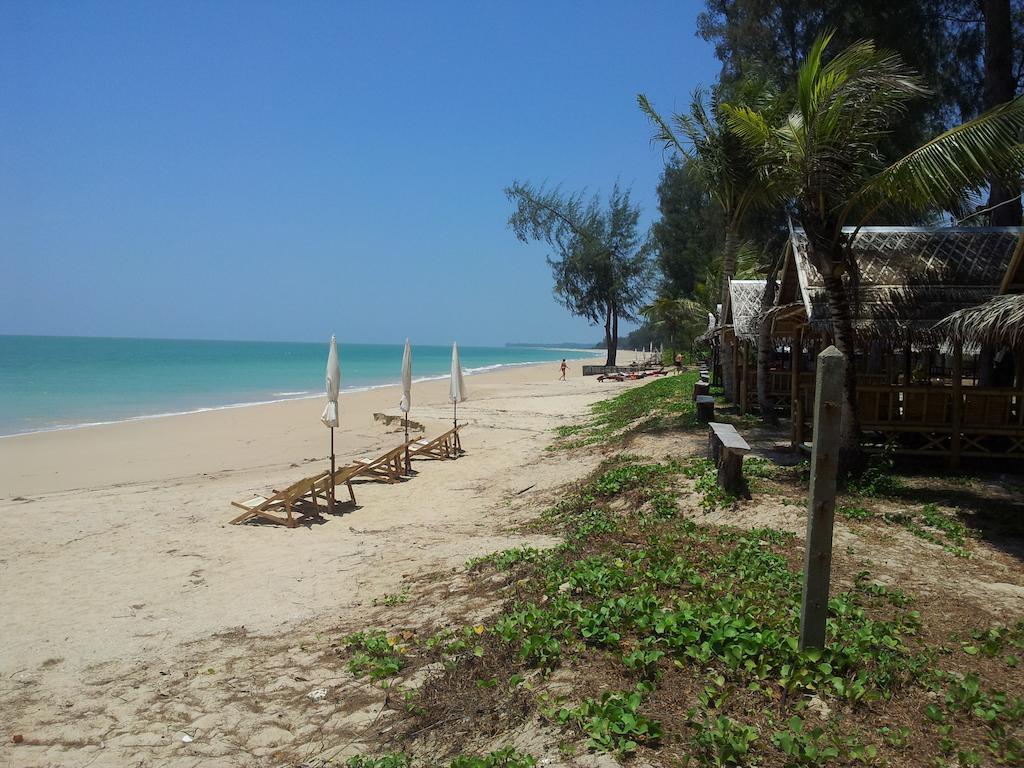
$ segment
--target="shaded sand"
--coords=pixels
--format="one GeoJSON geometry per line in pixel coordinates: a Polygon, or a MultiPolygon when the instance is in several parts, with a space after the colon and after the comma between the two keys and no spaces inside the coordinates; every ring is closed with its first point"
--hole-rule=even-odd
{"type": "MultiPolygon", "coordinates": [[[[328,432],[318,422],[321,400],[298,401],[0,439],[0,513],[5,521],[0,559],[2,657],[0,661],[0,707],[4,712],[0,765],[255,765],[285,745],[312,742],[328,723],[295,718],[294,703],[344,670],[303,657],[302,638],[366,620],[374,599],[400,590],[405,579],[461,565],[466,559],[511,545],[506,526],[521,505],[538,506],[553,489],[587,472],[599,461],[543,451],[558,424],[580,421],[589,404],[630,384],[603,384],[580,376],[580,361],[572,362],[570,381],[557,382],[557,364],[503,370],[467,378],[470,400],[458,409],[467,455],[455,462],[417,461],[418,476],[402,484],[358,483],[358,508],[298,530],[266,525],[229,526],[230,503],[325,466],[328,432]]],[[[373,423],[373,412],[397,413],[397,387],[343,396],[342,424],[336,443],[339,460],[394,447],[402,435],[373,423]]],[[[415,385],[412,416],[433,435],[451,424],[446,380],[415,385]]],[[[348,701],[345,717],[360,716],[348,701]]]]}

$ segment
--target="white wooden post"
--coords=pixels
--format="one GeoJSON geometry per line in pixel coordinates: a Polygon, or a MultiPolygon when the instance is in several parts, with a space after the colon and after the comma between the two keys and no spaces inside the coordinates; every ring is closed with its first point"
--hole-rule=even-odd
{"type": "Polygon", "coordinates": [[[830,346],[817,357],[814,429],[806,538],[805,573],[800,628],[800,649],[824,647],[829,590],[838,459],[841,440],[843,389],[846,361],[842,353],[834,346],[830,346]]]}

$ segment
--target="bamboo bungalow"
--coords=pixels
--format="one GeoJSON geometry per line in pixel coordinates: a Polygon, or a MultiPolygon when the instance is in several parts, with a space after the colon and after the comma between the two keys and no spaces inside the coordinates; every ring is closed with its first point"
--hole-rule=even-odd
{"type": "MultiPolygon", "coordinates": [[[[887,444],[899,453],[948,456],[954,465],[961,456],[1024,456],[1024,375],[1000,374],[1007,352],[993,365],[993,354],[982,353],[965,360],[961,352],[968,339],[994,341],[995,337],[951,334],[960,344],[947,344],[948,328],[992,328],[994,313],[1006,311],[1006,302],[977,315],[953,314],[982,304],[1024,281],[1024,268],[1021,264],[1024,231],[1022,227],[970,228],[866,227],[849,231],[859,274],[844,277],[850,296],[857,346],[859,408],[866,448],[878,449],[887,444]],[[942,327],[938,323],[952,314],[960,319],[942,327]]],[[[811,357],[830,340],[831,328],[823,280],[807,258],[807,238],[801,229],[791,231],[776,304],[766,317],[775,338],[789,338],[793,352],[790,370],[795,442],[803,442],[805,417],[813,399],[813,383],[800,375],[804,353],[811,357]]]]}

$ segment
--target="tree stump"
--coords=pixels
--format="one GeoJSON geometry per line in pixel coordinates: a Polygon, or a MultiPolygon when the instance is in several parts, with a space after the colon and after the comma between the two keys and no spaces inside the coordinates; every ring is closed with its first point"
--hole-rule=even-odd
{"type": "Polygon", "coordinates": [[[696,410],[698,423],[706,424],[712,421],[714,417],[715,406],[715,402],[714,398],[708,395],[698,395],[696,398],[696,410]]]}
{"type": "Polygon", "coordinates": [[[719,486],[731,494],[738,495],[744,491],[742,468],[743,456],[750,451],[750,447],[731,424],[709,422],[709,458],[716,463],[718,471],[717,480],[719,486]]]}
{"type": "Polygon", "coordinates": [[[709,395],[710,385],[707,381],[702,380],[694,383],[693,396],[694,401],[697,401],[700,396],[705,396],[709,395]]]}
{"type": "Polygon", "coordinates": [[[742,454],[731,451],[724,451],[718,466],[718,485],[732,495],[737,496],[743,491],[742,454]]]}

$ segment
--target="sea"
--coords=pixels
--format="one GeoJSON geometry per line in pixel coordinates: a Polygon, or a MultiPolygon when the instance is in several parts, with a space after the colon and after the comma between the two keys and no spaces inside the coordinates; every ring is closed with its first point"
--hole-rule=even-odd
{"type": "MultiPolygon", "coordinates": [[[[0,336],[0,436],[5,436],[252,405],[292,399],[323,397],[328,343],[26,336],[0,336]]],[[[338,344],[343,393],[398,383],[404,344],[338,344]]],[[[460,359],[465,374],[598,354],[593,350],[573,350],[537,347],[507,347],[459,346],[460,359]]],[[[412,345],[414,381],[445,378],[451,371],[451,346],[412,345]]]]}

